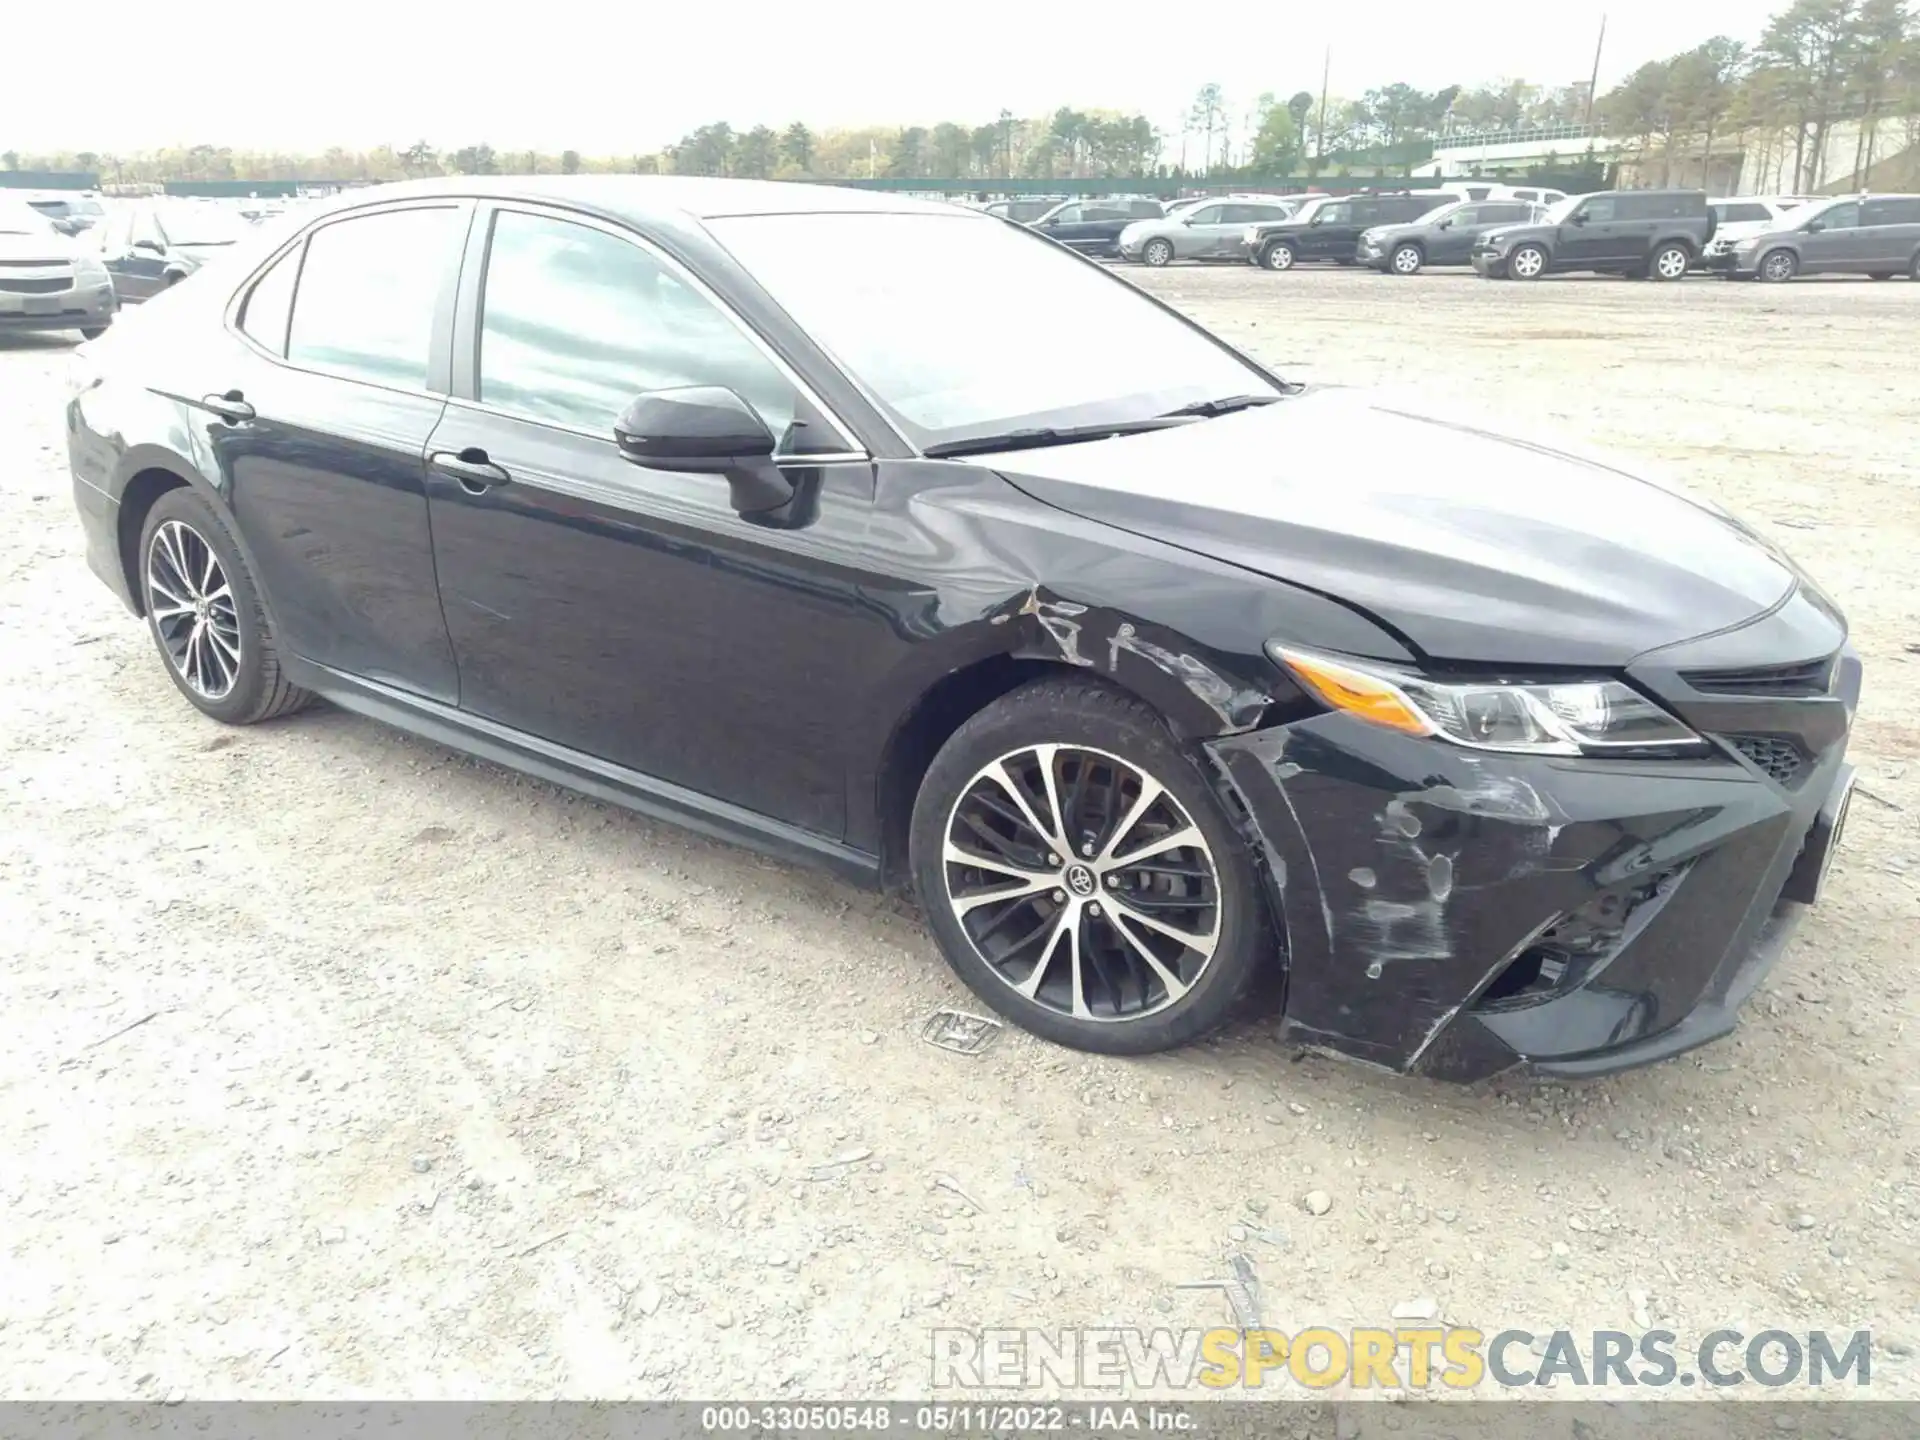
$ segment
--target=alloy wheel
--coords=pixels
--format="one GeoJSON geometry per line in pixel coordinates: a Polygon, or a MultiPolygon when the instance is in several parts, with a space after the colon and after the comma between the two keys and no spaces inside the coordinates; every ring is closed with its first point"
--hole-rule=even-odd
{"type": "Polygon", "coordinates": [[[1656,258],[1655,266],[1658,276],[1665,280],[1675,280],[1683,278],[1689,266],[1689,258],[1686,252],[1676,247],[1671,247],[1662,251],[1656,258]]]}
{"type": "Polygon", "coordinates": [[[1509,268],[1518,279],[1530,280],[1538,277],[1545,268],[1545,253],[1533,246],[1523,246],[1510,257],[1509,268]]]}
{"type": "Polygon", "coordinates": [[[1409,245],[1400,248],[1394,252],[1392,259],[1392,267],[1396,273],[1404,276],[1417,273],[1421,266],[1420,252],[1414,247],[1409,245]]]}
{"type": "Polygon", "coordinates": [[[1170,262],[1173,253],[1171,243],[1163,239],[1150,240],[1143,250],[1142,257],[1147,265],[1156,267],[1165,266],[1170,262]]]}
{"type": "Polygon", "coordinates": [[[1222,910],[1218,869],[1203,834],[1165,786],[1142,768],[1107,752],[1079,746],[1040,744],[1012,751],[981,768],[962,791],[948,818],[943,855],[947,904],[975,951],[1000,980],[1026,999],[1073,1019],[1111,1022],[1140,1019],[1176,1003],[1188,993],[1211,961],[1220,937],[1222,910]]]}
{"type": "Polygon", "coordinates": [[[1268,250],[1266,261],[1267,268],[1284,271],[1290,269],[1295,262],[1295,254],[1291,246],[1279,245],[1268,250]]]}
{"type": "Polygon", "coordinates": [[[1797,269],[1795,259],[1789,251],[1777,250],[1768,254],[1761,263],[1760,272],[1765,280],[1776,283],[1790,280],[1797,269]]]}
{"type": "Polygon", "coordinates": [[[240,672],[241,642],[237,609],[229,582],[212,548],[198,532],[180,520],[168,520],[153,531],[144,572],[147,606],[165,653],[178,675],[195,694],[214,702],[232,693],[240,672]]]}

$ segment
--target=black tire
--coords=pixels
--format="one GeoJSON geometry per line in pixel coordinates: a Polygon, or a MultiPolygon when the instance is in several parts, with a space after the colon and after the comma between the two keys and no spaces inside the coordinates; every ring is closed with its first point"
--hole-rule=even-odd
{"type": "Polygon", "coordinates": [[[1528,243],[1515,247],[1507,256],[1505,272],[1508,279],[1527,281],[1535,280],[1546,273],[1550,263],[1548,255],[1543,246],[1528,243]],[[1538,257],[1533,260],[1526,257],[1538,257]]]}
{"type": "Polygon", "coordinates": [[[1756,279],[1764,283],[1784,283],[1793,279],[1798,273],[1799,262],[1794,252],[1785,248],[1777,248],[1768,251],[1759,258],[1755,273],[1756,279]]]}
{"type": "MultiPolygon", "coordinates": [[[[1185,1044],[1215,1029],[1235,1013],[1264,962],[1277,953],[1258,866],[1194,755],[1178,743],[1151,708],[1135,698],[1076,677],[1037,680],[991,704],[960,727],[936,755],[921,784],[911,821],[909,855],[916,891],[942,953],[953,970],[987,1006],[1036,1035],[1071,1048],[1110,1054],[1149,1054],[1185,1044]],[[988,767],[1004,761],[1010,774],[1039,774],[1040,746],[1050,746],[1066,840],[1059,855],[1046,854],[1055,840],[1018,819],[1004,789],[985,778],[988,767]],[[1006,878],[947,860],[950,831],[963,837],[966,854],[990,849],[962,809],[981,795],[999,799],[996,849],[1002,858],[1034,856],[1006,878]],[[1161,836],[1192,826],[1204,845],[1161,853],[1170,865],[1180,854],[1188,880],[1148,874],[1154,866],[1124,861],[1142,847],[1120,843],[1156,825],[1161,836]],[[1210,955],[1132,923],[1139,912],[1123,902],[1152,896],[1156,919],[1202,914],[1213,927],[1210,955]],[[1091,801],[1103,773],[1116,778],[1129,771],[1164,786],[1162,798],[1135,815],[1122,780],[1100,808],[1091,801]],[[1124,941],[1117,917],[1166,952],[1159,957],[1185,985],[1177,996],[1124,941]],[[989,904],[999,885],[1019,886],[1022,872],[1039,884],[999,910],[989,904]],[[1009,920],[991,963],[966,925],[981,927],[980,941],[1009,920]],[[1183,908],[1180,897],[1203,892],[1211,880],[1213,898],[1197,911],[1183,908]],[[1087,983],[1075,985],[1074,952],[1082,953],[1087,983]],[[964,919],[958,908],[971,897],[977,922],[964,919]],[[1026,932],[1039,949],[1004,937],[1026,932]],[[1073,918],[1072,941],[1057,923],[1073,918]],[[1025,969],[1018,980],[995,965],[1025,969]],[[1032,983],[1032,998],[1015,986],[1032,983]]],[[[1038,779],[1020,782],[1043,808],[1046,793],[1038,779]]]]}
{"type": "Polygon", "coordinates": [[[1157,268],[1167,266],[1174,257],[1174,250],[1171,242],[1165,238],[1157,237],[1146,242],[1141,251],[1141,259],[1144,264],[1157,268]]]}
{"type": "Polygon", "coordinates": [[[1260,251],[1258,263],[1264,268],[1276,271],[1290,270],[1297,263],[1297,252],[1290,243],[1282,241],[1269,243],[1260,251]]]}
{"type": "Polygon", "coordinates": [[[99,338],[105,334],[108,327],[104,326],[93,326],[91,327],[81,327],[79,331],[85,341],[91,341],[99,338]]]}
{"type": "Polygon", "coordinates": [[[1669,242],[1659,246],[1649,258],[1646,273],[1647,278],[1659,282],[1672,282],[1684,279],[1692,265],[1693,255],[1689,247],[1678,242],[1669,242]]]}
{"type": "MultiPolygon", "coordinates": [[[[244,725],[292,713],[312,702],[312,693],[288,682],[282,673],[274,635],[255,584],[225,520],[212,504],[192,489],[184,487],[165,492],[148,513],[140,535],[139,580],[148,626],[171,679],[190,703],[209,717],[229,724],[244,725]],[[215,600],[193,617],[165,613],[178,608],[168,595],[187,600],[178,590],[177,563],[168,557],[167,545],[181,540],[180,531],[179,527],[209,553],[217,569],[208,590],[218,595],[224,584],[226,602],[215,600]],[[184,624],[213,633],[203,638],[204,657],[198,661],[175,658],[184,624]],[[232,669],[231,683],[218,692],[213,684],[197,685],[188,674],[218,676],[227,665],[232,669]]],[[[204,555],[188,547],[186,571],[204,575],[204,555]]]]}
{"type": "Polygon", "coordinates": [[[1892,279],[1897,272],[1880,271],[1882,272],[1872,272],[1869,277],[1875,281],[1887,281],[1892,279]]]}
{"type": "Polygon", "coordinates": [[[1408,242],[1397,246],[1388,257],[1385,269],[1389,273],[1401,276],[1411,276],[1417,274],[1424,265],[1424,253],[1420,245],[1408,242]]]}

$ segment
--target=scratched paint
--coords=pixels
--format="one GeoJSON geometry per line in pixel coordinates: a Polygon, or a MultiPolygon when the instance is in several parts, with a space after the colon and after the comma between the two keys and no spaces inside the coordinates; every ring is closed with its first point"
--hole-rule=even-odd
{"type": "Polygon", "coordinates": [[[1229,728],[1243,729],[1255,722],[1268,703],[1268,697],[1262,692],[1243,688],[1237,689],[1197,657],[1176,652],[1156,644],[1139,635],[1132,623],[1121,623],[1109,639],[1109,670],[1118,670],[1121,653],[1133,654],[1148,661],[1179,681],[1229,728]]]}

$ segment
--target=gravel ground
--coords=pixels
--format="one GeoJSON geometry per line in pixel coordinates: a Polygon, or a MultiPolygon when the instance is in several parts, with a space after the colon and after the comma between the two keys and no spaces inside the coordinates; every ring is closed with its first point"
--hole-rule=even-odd
{"type": "Polygon", "coordinates": [[[1910,1347],[1920,1336],[1913,962],[1920,901],[1920,635],[1912,570],[1920,528],[1920,285],[1545,282],[1189,268],[1130,276],[1299,378],[1401,387],[1663,466],[1775,531],[1849,610],[1869,674],[1854,747],[1865,785],[1829,895],[1729,1040],[1664,1066],[1578,1087],[1512,1076],[1469,1090],[1399,1079],[1289,1050],[1261,1023],[1184,1053],[1137,1062],[1078,1056],[1009,1032],[975,1058],[931,1049],[916,1032],[939,1006],[968,1006],[911,910],[482,765],[330,708],[242,732],[202,720],[176,696],[146,635],[84,567],[60,425],[65,341],[0,339],[0,918],[0,1396],[42,1397],[883,1396],[926,1392],[932,1326],[1221,1323],[1222,1296],[1176,1286],[1222,1275],[1230,1251],[1256,1267],[1269,1324],[1373,1324],[1410,1301],[1479,1327],[1875,1328],[1877,1393],[1920,1394],[1910,1347]]]}

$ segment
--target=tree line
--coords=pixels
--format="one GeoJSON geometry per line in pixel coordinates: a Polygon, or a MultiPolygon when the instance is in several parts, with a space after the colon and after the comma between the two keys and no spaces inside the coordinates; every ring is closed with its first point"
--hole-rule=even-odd
{"type": "Polygon", "coordinates": [[[1176,123],[1161,128],[1139,113],[1061,107],[1049,115],[1018,117],[1004,109],[992,117],[921,125],[813,129],[803,122],[737,129],[727,120],[704,124],[659,150],[625,155],[499,150],[483,142],[442,151],[427,143],[307,154],[270,153],[201,145],[125,155],[85,152],[33,156],[0,151],[0,169],[81,169],[112,183],[269,179],[372,181],[441,174],[632,172],[830,180],[866,177],[962,179],[1233,178],[1240,176],[1403,173],[1449,135],[1490,129],[1595,122],[1611,134],[1638,140],[1643,153],[1669,173],[1677,161],[1710,154],[1716,137],[1759,130],[1792,155],[1793,188],[1807,192],[1843,180],[1829,154],[1835,126],[1859,123],[1853,177],[1861,182],[1879,158],[1920,146],[1920,26],[1908,0],[1791,0],[1752,44],[1721,36],[1680,54],[1643,64],[1610,92],[1594,98],[1584,83],[1548,87],[1514,79],[1427,91],[1400,81],[1367,90],[1356,99],[1308,90],[1265,92],[1240,105],[1217,84],[1203,85],[1176,123]]]}

